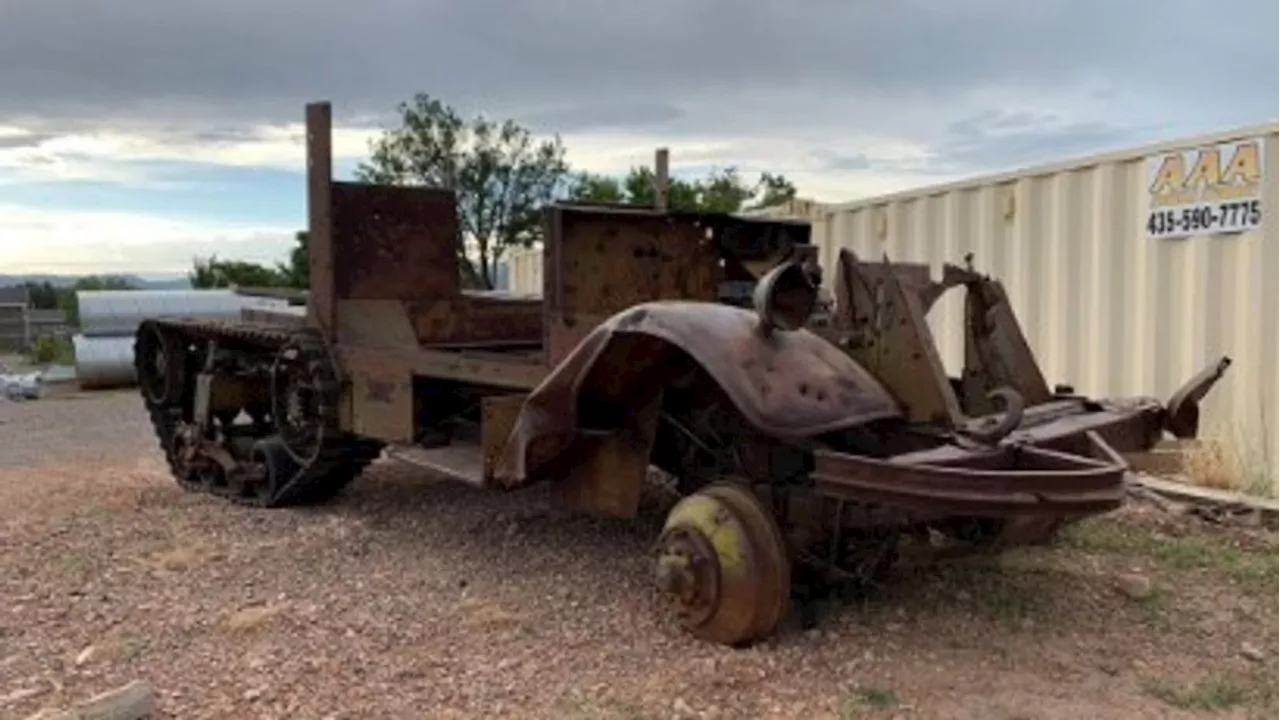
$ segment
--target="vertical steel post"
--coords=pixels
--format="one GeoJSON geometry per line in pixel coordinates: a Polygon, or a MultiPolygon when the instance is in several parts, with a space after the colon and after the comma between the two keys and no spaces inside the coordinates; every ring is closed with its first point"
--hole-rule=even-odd
{"type": "Polygon", "coordinates": [[[329,343],[336,342],[336,291],[334,271],[335,262],[332,229],[331,184],[332,180],[331,107],[327,101],[311,102],[306,107],[306,144],[308,188],[309,262],[310,289],[308,303],[308,313],[329,343]]]}
{"type": "Polygon", "coordinates": [[[669,152],[667,148],[658,148],[655,154],[655,207],[660,211],[667,211],[669,204],[669,152]]]}

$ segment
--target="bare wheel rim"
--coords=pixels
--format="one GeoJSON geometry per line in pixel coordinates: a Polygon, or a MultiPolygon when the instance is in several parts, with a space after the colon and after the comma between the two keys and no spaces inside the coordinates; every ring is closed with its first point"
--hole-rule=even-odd
{"type": "Polygon", "coordinates": [[[728,645],[748,644],[772,633],[789,608],[790,564],[784,537],[768,511],[749,489],[738,483],[720,481],[683,499],[671,510],[655,548],[654,584],[678,621],[688,632],[701,639],[728,645]]]}

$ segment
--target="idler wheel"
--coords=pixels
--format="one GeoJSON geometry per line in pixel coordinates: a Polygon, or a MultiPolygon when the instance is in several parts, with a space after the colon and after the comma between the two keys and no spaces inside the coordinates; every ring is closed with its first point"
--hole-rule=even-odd
{"type": "Polygon", "coordinates": [[[153,323],[147,322],[140,325],[135,341],[136,369],[140,386],[147,400],[157,407],[178,403],[181,397],[184,374],[184,358],[178,337],[153,323]]]}
{"type": "Polygon", "coordinates": [[[770,635],[786,614],[789,597],[790,563],[784,538],[770,514],[750,490],[736,483],[716,483],[682,499],[670,512],[656,546],[655,584],[682,626],[694,636],[704,640],[729,645],[746,644],[770,635]]]}

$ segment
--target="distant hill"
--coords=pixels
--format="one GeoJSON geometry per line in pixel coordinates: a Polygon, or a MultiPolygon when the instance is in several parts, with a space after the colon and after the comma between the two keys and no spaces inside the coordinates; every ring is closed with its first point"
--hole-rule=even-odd
{"type": "MultiPolygon", "coordinates": [[[[167,290],[172,289],[190,289],[190,281],[184,276],[154,276],[149,278],[131,274],[107,274],[99,277],[108,277],[121,278],[132,286],[141,289],[167,290]]],[[[48,282],[55,287],[68,287],[84,276],[47,274],[30,274],[18,275],[0,274],[0,287],[6,287],[30,282],[41,283],[48,282]]]]}

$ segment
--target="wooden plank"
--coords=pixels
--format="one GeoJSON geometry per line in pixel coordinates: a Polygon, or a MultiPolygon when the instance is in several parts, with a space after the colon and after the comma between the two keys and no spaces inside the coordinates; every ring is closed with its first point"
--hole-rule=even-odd
{"type": "Polygon", "coordinates": [[[348,372],[354,373],[366,368],[412,373],[421,376],[527,391],[537,387],[548,372],[548,368],[539,362],[519,357],[478,357],[468,352],[455,352],[424,349],[405,350],[395,349],[373,349],[339,345],[335,350],[348,372]]]}
{"type": "Polygon", "coordinates": [[[1134,471],[1160,476],[1176,475],[1182,472],[1186,453],[1182,450],[1156,447],[1149,451],[1122,454],[1125,460],[1134,471]]]}
{"type": "Polygon", "coordinates": [[[456,441],[452,444],[434,448],[425,448],[414,446],[401,446],[388,449],[387,456],[421,468],[444,477],[478,487],[484,487],[483,472],[483,454],[479,443],[460,442],[456,441]]]}
{"type": "Polygon", "coordinates": [[[1128,482],[1163,496],[1192,505],[1212,507],[1227,510],[1237,510],[1258,512],[1268,519],[1269,524],[1274,524],[1280,511],[1280,505],[1275,498],[1259,498],[1221,489],[1201,487],[1141,474],[1129,473],[1128,482]]]}

